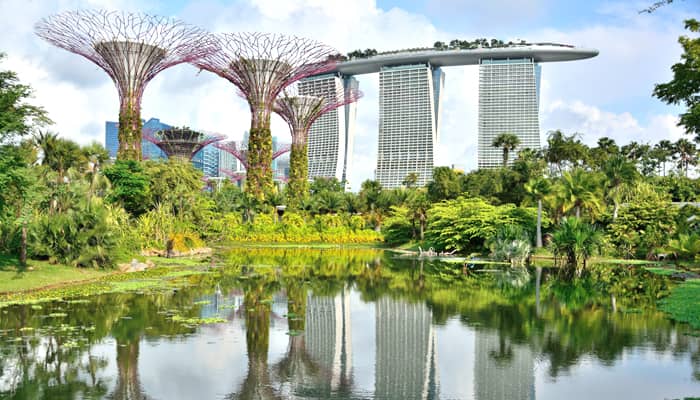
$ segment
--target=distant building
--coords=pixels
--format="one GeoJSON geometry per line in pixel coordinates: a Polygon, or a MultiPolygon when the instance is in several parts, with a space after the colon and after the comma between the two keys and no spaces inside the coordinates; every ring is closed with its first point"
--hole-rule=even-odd
{"type": "MultiPolygon", "coordinates": [[[[478,168],[498,168],[502,166],[503,160],[503,150],[492,146],[494,139],[502,133],[511,133],[517,135],[521,142],[517,149],[525,148],[540,149],[539,112],[539,94],[541,67],[531,58],[516,58],[514,59],[481,59],[479,69],[479,106],[478,129],[478,168]]],[[[510,155],[509,164],[517,157],[517,151],[512,151],[510,155]]]]}
{"type": "Polygon", "coordinates": [[[386,66],[381,68],[379,79],[380,83],[378,153],[376,173],[376,180],[385,188],[399,188],[408,174],[414,173],[418,174],[418,185],[423,186],[432,180],[432,173],[434,166],[434,150],[438,142],[439,116],[442,89],[444,85],[444,74],[440,68],[435,68],[428,64],[418,64],[416,65],[386,66]]]}
{"type": "MultiPolygon", "coordinates": [[[[319,177],[330,178],[334,177],[341,181],[347,181],[351,167],[350,163],[353,149],[353,143],[357,104],[355,102],[327,112],[318,118],[312,125],[308,134],[308,175],[310,180],[319,177]]],[[[300,94],[324,97],[328,99],[336,99],[349,88],[357,89],[358,81],[352,77],[343,77],[336,74],[328,74],[311,77],[302,80],[298,83],[300,94]]]]}
{"type": "MultiPolygon", "coordinates": [[[[223,152],[211,145],[209,145],[197,153],[192,159],[193,166],[203,172],[205,176],[212,177],[216,177],[220,176],[219,170],[221,167],[220,159],[223,152]]],[[[109,153],[110,158],[116,159],[118,149],[119,145],[118,140],[118,122],[107,121],[105,124],[105,146],[109,153]]],[[[155,160],[168,158],[164,152],[154,144],[144,139],[142,142],[142,154],[144,160],[155,160]]],[[[174,128],[171,126],[162,122],[157,118],[152,118],[147,121],[143,122],[143,129],[153,132],[174,128]]],[[[231,162],[226,160],[224,155],[224,160],[229,166],[231,162]]],[[[237,164],[235,160],[233,165],[237,164]]]]}

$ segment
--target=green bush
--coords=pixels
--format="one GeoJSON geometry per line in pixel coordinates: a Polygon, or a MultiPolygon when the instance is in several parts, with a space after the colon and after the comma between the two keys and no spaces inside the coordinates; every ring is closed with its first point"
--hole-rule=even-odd
{"type": "Polygon", "coordinates": [[[84,203],[65,212],[55,214],[41,213],[37,214],[30,226],[28,242],[28,252],[31,257],[49,260],[55,262],[82,267],[111,267],[115,264],[119,250],[120,234],[110,211],[100,200],[93,200],[90,204],[84,203]]]}
{"type": "Polygon", "coordinates": [[[526,232],[533,232],[536,225],[536,209],[523,207],[519,208],[511,204],[494,206],[479,198],[470,198],[460,197],[454,200],[445,201],[433,205],[428,212],[428,223],[425,238],[432,246],[439,250],[451,249],[461,252],[468,251],[484,251],[486,240],[494,237],[499,227],[509,225],[521,226],[526,232]]]}

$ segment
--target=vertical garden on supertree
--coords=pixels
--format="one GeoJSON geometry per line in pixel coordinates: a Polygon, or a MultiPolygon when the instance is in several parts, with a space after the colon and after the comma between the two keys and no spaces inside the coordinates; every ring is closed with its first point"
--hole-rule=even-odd
{"type": "Polygon", "coordinates": [[[309,195],[308,169],[308,133],[313,123],[325,113],[356,101],[362,96],[362,92],[354,88],[348,88],[344,91],[336,91],[335,95],[317,96],[299,94],[297,87],[293,86],[286,90],[276,99],[274,111],[283,118],[290,128],[292,139],[290,158],[290,174],[287,188],[288,198],[296,206],[309,195]]]}
{"type": "Polygon", "coordinates": [[[35,31],[37,35],[58,47],[83,56],[96,64],[110,76],[117,88],[120,101],[118,138],[119,142],[118,159],[141,160],[142,123],[141,118],[141,101],[146,84],[163,70],[174,65],[193,61],[213,51],[211,36],[203,29],[184,23],[178,20],[138,13],[98,10],[82,10],[60,13],[43,19],[36,24],[35,31]]]}
{"type": "Polygon", "coordinates": [[[338,54],[333,48],[309,39],[264,33],[234,33],[214,35],[219,50],[193,62],[196,66],[225,78],[237,87],[241,96],[247,100],[252,115],[249,136],[247,160],[249,165],[246,175],[246,191],[259,200],[264,200],[267,193],[271,193],[274,187],[271,165],[272,159],[272,137],[270,129],[270,121],[275,99],[282,90],[294,82],[305,77],[325,72],[334,68],[333,55],[338,54]]]}

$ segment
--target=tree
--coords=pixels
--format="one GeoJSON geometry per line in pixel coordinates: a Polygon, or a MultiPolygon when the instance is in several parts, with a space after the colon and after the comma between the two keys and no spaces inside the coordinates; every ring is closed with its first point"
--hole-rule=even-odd
{"type": "Polygon", "coordinates": [[[151,205],[162,204],[167,206],[172,210],[173,214],[181,218],[186,215],[196,212],[195,207],[195,197],[201,193],[202,185],[202,174],[199,170],[195,169],[189,161],[174,158],[170,159],[166,162],[146,161],[144,164],[144,172],[148,177],[151,196],[151,205]]]}
{"type": "Polygon", "coordinates": [[[149,182],[148,177],[139,163],[133,160],[117,160],[115,164],[104,170],[104,174],[110,181],[112,185],[112,190],[106,200],[120,205],[133,216],[139,216],[147,210],[150,196],[149,191],[149,182]]]}
{"type": "Polygon", "coordinates": [[[591,172],[586,171],[580,168],[577,168],[572,171],[563,174],[558,186],[558,195],[562,202],[563,211],[566,212],[573,209],[577,218],[581,217],[581,211],[584,209],[589,211],[591,217],[594,217],[601,208],[601,202],[600,183],[597,175],[591,172]]]}
{"type": "MultiPolygon", "coordinates": [[[[653,95],[668,104],[683,104],[687,109],[680,117],[679,125],[685,127],[687,134],[695,134],[696,138],[700,138],[700,97],[697,93],[700,93],[700,37],[691,38],[686,36],[681,36],[678,40],[684,51],[680,58],[682,62],[674,64],[671,68],[673,72],[673,79],[669,82],[655,85],[653,95]]],[[[685,28],[691,32],[696,33],[700,32],[700,21],[693,19],[685,20],[685,28]]]]}
{"type": "Polygon", "coordinates": [[[677,167],[685,172],[684,174],[687,178],[688,174],[688,169],[689,165],[697,165],[698,161],[698,151],[695,144],[684,138],[680,138],[674,145],[675,157],[678,162],[677,167]]]}
{"type": "Polygon", "coordinates": [[[552,167],[556,167],[557,173],[562,173],[567,163],[573,166],[579,165],[588,158],[588,154],[589,150],[587,146],[580,141],[578,132],[567,136],[559,130],[549,132],[547,140],[547,147],[544,152],[545,159],[552,167]]]}
{"type": "Polygon", "coordinates": [[[607,160],[603,166],[603,172],[607,178],[606,183],[608,191],[608,196],[613,200],[614,204],[613,219],[617,218],[619,208],[622,186],[631,184],[638,178],[638,172],[633,164],[620,155],[615,155],[607,160]]]}
{"type": "Polygon", "coordinates": [[[456,198],[461,192],[461,174],[448,167],[436,167],[433,171],[432,181],[428,182],[427,189],[430,200],[434,202],[456,198]]]}
{"type": "Polygon", "coordinates": [[[506,168],[508,161],[510,152],[514,150],[519,146],[521,142],[519,137],[512,133],[501,133],[495,138],[492,143],[492,147],[502,148],[503,154],[503,167],[506,168]]]}
{"type": "MultiPolygon", "coordinates": [[[[41,107],[28,104],[25,100],[31,97],[32,93],[31,87],[20,83],[16,73],[11,70],[0,71],[0,144],[19,136],[23,136],[29,133],[33,128],[47,125],[53,123],[48,117],[46,111],[41,107]]],[[[0,53],[0,62],[7,55],[0,53]]]]}
{"type": "Polygon", "coordinates": [[[536,239],[536,247],[539,248],[543,247],[542,240],[542,234],[541,230],[542,226],[542,202],[545,196],[549,195],[551,192],[551,184],[549,180],[543,177],[539,177],[529,181],[525,185],[525,190],[536,200],[538,205],[537,216],[536,239]]]}
{"type": "Polygon", "coordinates": [[[416,186],[419,177],[417,173],[413,172],[407,175],[402,182],[402,185],[409,189],[413,188],[416,186]]]}

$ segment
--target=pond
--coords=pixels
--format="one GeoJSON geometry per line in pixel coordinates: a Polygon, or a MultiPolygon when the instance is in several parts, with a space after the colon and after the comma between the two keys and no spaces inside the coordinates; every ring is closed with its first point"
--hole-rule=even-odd
{"type": "Polygon", "coordinates": [[[476,272],[436,261],[403,260],[383,251],[366,249],[336,249],[315,250],[279,249],[236,249],[218,254],[211,261],[172,268],[160,273],[134,274],[132,279],[113,283],[109,292],[57,300],[0,308],[0,399],[328,399],[682,399],[700,395],[700,344],[695,332],[685,325],[674,323],[642,299],[635,304],[620,302],[615,311],[606,301],[581,300],[576,287],[553,286],[545,271],[532,269],[527,273],[476,272]]]}

